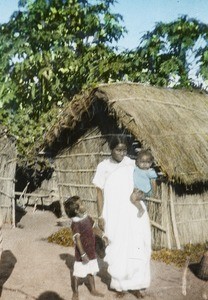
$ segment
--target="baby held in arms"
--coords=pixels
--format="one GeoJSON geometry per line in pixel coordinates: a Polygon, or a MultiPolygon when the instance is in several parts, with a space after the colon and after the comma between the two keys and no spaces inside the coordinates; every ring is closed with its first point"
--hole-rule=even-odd
{"type": "Polygon", "coordinates": [[[153,192],[154,188],[155,179],[157,178],[157,174],[153,168],[151,168],[152,164],[153,164],[154,158],[152,154],[149,150],[142,150],[138,152],[136,160],[136,164],[133,175],[134,183],[134,189],[130,199],[133,204],[138,208],[138,217],[141,217],[144,213],[144,206],[143,208],[144,203],[142,202],[141,204],[141,200],[143,200],[147,197],[151,196],[153,192]]]}

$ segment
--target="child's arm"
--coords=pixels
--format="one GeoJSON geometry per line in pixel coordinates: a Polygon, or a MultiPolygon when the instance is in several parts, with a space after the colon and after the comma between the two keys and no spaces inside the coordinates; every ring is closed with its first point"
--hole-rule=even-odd
{"type": "Polygon", "coordinates": [[[80,238],[80,234],[78,233],[77,232],[74,236],[74,240],[81,256],[82,261],[85,263],[89,262],[89,259],[84,249],[80,238]]]}

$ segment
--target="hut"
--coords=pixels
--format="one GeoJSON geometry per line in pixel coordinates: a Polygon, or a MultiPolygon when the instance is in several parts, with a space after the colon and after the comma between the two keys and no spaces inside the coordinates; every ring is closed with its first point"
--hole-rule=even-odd
{"type": "Polygon", "coordinates": [[[15,225],[15,178],[16,166],[17,156],[15,138],[10,135],[5,127],[0,126],[0,209],[1,213],[2,223],[7,223],[15,225]]]}
{"type": "MultiPolygon", "coordinates": [[[[97,216],[96,203],[96,193],[91,181],[98,163],[110,154],[108,143],[109,137],[115,134],[122,133],[128,136],[132,144],[138,147],[151,149],[156,161],[156,167],[165,174],[165,179],[158,181],[156,198],[148,198],[147,204],[152,226],[153,243],[155,248],[167,247],[172,248],[179,248],[188,243],[204,243],[208,236],[208,103],[208,96],[201,92],[169,89],[134,83],[114,83],[112,84],[100,85],[75,97],[61,113],[56,124],[48,131],[41,149],[45,156],[49,158],[55,172],[59,199],[62,203],[68,196],[78,194],[86,201],[88,210],[92,215],[97,216]]],[[[134,155],[132,147],[129,152],[134,155]]]]}

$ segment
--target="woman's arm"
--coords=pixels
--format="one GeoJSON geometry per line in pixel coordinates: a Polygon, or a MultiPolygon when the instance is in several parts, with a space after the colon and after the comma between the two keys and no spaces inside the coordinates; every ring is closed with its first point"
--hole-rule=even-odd
{"type": "Polygon", "coordinates": [[[103,206],[103,201],[104,203],[103,198],[103,193],[101,189],[97,187],[96,189],[97,191],[97,204],[98,216],[99,218],[102,214],[103,206]]]}
{"type": "Polygon", "coordinates": [[[97,191],[97,202],[98,218],[98,225],[101,230],[104,231],[104,220],[102,216],[103,206],[104,201],[103,197],[103,193],[102,189],[101,189],[97,187],[96,189],[97,191]]]}
{"type": "Polygon", "coordinates": [[[99,237],[104,241],[106,247],[109,243],[108,240],[108,239],[105,235],[104,231],[99,228],[101,227],[97,227],[95,224],[93,227],[93,230],[94,234],[98,236],[99,237]]]}

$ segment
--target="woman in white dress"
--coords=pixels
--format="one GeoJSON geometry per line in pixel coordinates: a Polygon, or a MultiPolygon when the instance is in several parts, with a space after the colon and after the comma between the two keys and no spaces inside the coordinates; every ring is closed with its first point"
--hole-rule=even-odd
{"type": "Polygon", "coordinates": [[[144,203],[142,202],[145,212],[141,218],[137,217],[138,209],[132,203],[130,199],[134,188],[133,181],[133,172],[135,165],[135,161],[127,157],[127,144],[123,136],[114,136],[110,143],[111,157],[99,163],[94,177],[93,182],[97,189],[98,221],[99,226],[105,233],[109,240],[109,244],[106,249],[106,254],[104,259],[108,265],[108,271],[111,276],[111,282],[110,287],[117,291],[117,296],[121,298],[127,291],[132,293],[138,298],[142,297],[140,290],[149,287],[150,283],[150,271],[151,243],[150,224],[148,215],[144,203]]]}

